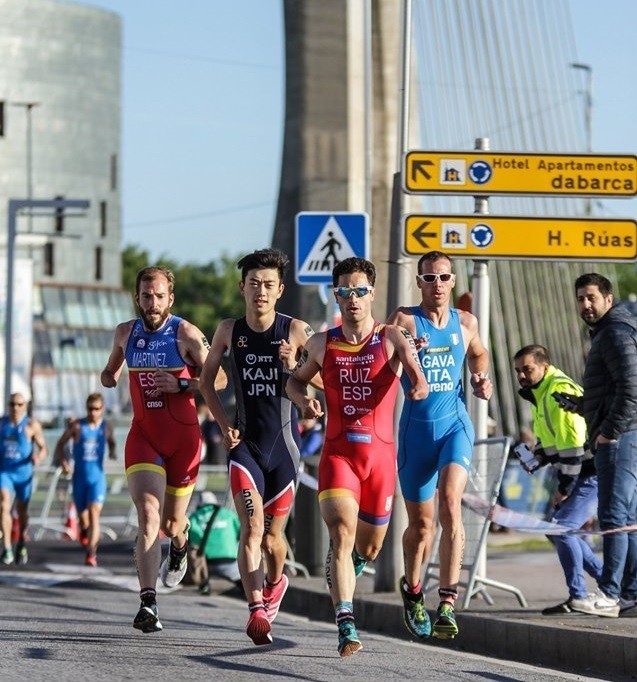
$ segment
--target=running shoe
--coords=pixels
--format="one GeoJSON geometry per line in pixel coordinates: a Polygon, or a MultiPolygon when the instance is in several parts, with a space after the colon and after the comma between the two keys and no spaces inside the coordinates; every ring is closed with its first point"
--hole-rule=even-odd
{"type": "Polygon", "coordinates": [[[14,563],[15,559],[14,555],[13,550],[9,548],[9,549],[5,548],[0,558],[0,562],[5,565],[10,565],[14,563]]]}
{"type": "Polygon", "coordinates": [[[357,633],[355,625],[353,621],[348,621],[341,624],[338,629],[338,650],[341,657],[349,657],[362,649],[362,645],[357,633]]]}
{"type": "Polygon", "coordinates": [[[23,541],[16,544],[15,559],[16,564],[22,566],[27,564],[29,557],[27,548],[23,541]]]}
{"type": "Polygon", "coordinates": [[[269,587],[267,581],[264,587],[262,594],[266,617],[271,624],[277,616],[284,595],[289,585],[289,578],[283,573],[280,580],[274,587],[269,587]]]}
{"type": "Polygon", "coordinates": [[[352,552],[352,557],[356,579],[360,576],[364,570],[368,562],[356,552],[355,548],[352,552]]]}
{"type": "Polygon", "coordinates": [[[140,630],[144,633],[148,633],[160,631],[164,628],[163,627],[159,620],[156,601],[142,602],[138,612],[134,619],[133,626],[136,629],[140,630]]]}
{"type": "Polygon", "coordinates": [[[86,566],[97,567],[97,563],[96,554],[92,553],[87,553],[86,556],[85,560],[85,564],[86,566]]]}
{"type": "Polygon", "coordinates": [[[409,632],[416,637],[422,639],[430,636],[432,631],[431,622],[424,605],[424,597],[421,590],[417,595],[405,589],[407,585],[405,577],[400,578],[399,589],[403,602],[403,620],[406,627],[409,632]]]}
{"type": "Polygon", "coordinates": [[[80,529],[79,534],[79,541],[82,547],[86,548],[89,544],[88,529],[80,529]]]}
{"type": "Polygon", "coordinates": [[[433,637],[440,639],[453,639],[459,632],[455,617],[454,609],[448,602],[442,602],[438,608],[437,612],[438,616],[433,626],[433,637]]]}
{"type": "Polygon", "coordinates": [[[186,574],[188,561],[187,556],[187,552],[188,532],[191,525],[188,523],[185,530],[186,540],[183,550],[177,550],[171,540],[168,553],[160,567],[160,578],[165,587],[171,588],[176,587],[181,581],[186,574]]]}
{"type": "Polygon", "coordinates": [[[246,633],[255,645],[266,645],[272,643],[271,626],[266,614],[265,609],[259,608],[251,612],[249,618],[246,629],[246,633]]]}

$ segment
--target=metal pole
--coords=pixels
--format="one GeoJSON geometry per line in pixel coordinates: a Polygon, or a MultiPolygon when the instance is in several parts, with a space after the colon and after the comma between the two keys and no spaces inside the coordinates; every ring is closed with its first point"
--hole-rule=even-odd
{"type": "MultiPolygon", "coordinates": [[[[571,63],[570,66],[575,69],[583,71],[586,75],[586,90],[584,91],[585,101],[585,111],[586,151],[592,153],[592,109],[593,99],[592,95],[593,81],[593,71],[590,65],[579,63],[571,63]]],[[[591,198],[586,200],[585,214],[589,216],[593,213],[592,209],[593,203],[591,198]]]]}
{"type": "Polygon", "coordinates": [[[372,95],[373,71],[372,34],[372,13],[371,0],[365,0],[364,5],[364,79],[365,115],[364,119],[365,133],[365,209],[371,224],[372,216],[372,141],[373,136],[372,117],[373,102],[372,95]]]}
{"type": "MultiPolygon", "coordinates": [[[[489,343],[490,309],[490,282],[488,272],[488,263],[484,261],[474,261],[472,281],[473,301],[472,311],[477,317],[481,339],[488,349],[489,343]]],[[[488,401],[472,398],[471,403],[472,418],[474,423],[476,442],[488,438],[488,401]]],[[[476,446],[474,456],[476,460],[475,468],[482,482],[487,480],[487,454],[485,445],[476,446]]],[[[486,547],[483,546],[476,557],[477,574],[486,577],[486,547]]],[[[487,215],[489,211],[488,197],[475,197],[475,213],[479,215],[487,215]]],[[[489,138],[478,138],[475,142],[475,149],[485,151],[489,150],[489,138]]]]}
{"type": "MultiPolygon", "coordinates": [[[[33,197],[33,170],[32,155],[33,151],[32,138],[32,112],[33,108],[39,106],[41,102],[33,101],[27,102],[11,102],[12,106],[24,107],[26,116],[26,198],[30,201],[33,197]]],[[[28,220],[28,232],[32,231],[32,217],[29,213],[28,220]]]]}
{"type": "MultiPolygon", "coordinates": [[[[397,158],[397,171],[394,176],[390,217],[391,227],[389,250],[388,287],[387,308],[390,313],[406,301],[411,262],[402,256],[401,221],[404,210],[404,198],[402,190],[400,170],[404,153],[408,149],[409,131],[411,51],[412,0],[402,0],[402,37],[401,90],[400,94],[401,108],[399,123],[397,158]]],[[[395,591],[399,576],[403,571],[402,546],[402,535],[407,524],[407,517],[399,484],[394,496],[393,511],[383,549],[375,563],[374,591],[378,592],[395,591]]],[[[402,391],[399,391],[395,409],[396,435],[398,431],[397,424],[403,402],[402,391]]]]}

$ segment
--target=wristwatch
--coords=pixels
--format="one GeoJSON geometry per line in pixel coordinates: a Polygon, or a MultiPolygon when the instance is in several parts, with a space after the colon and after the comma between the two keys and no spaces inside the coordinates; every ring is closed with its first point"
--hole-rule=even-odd
{"type": "Polygon", "coordinates": [[[190,388],[190,384],[189,379],[185,378],[179,378],[178,381],[179,393],[183,393],[189,389],[190,388]]]}

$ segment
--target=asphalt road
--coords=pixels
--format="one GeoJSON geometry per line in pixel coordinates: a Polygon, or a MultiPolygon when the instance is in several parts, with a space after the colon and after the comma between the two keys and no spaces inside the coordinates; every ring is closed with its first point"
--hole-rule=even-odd
{"type": "MultiPolygon", "coordinates": [[[[248,609],[231,583],[216,581],[213,596],[200,596],[192,586],[159,595],[160,616],[165,629],[161,633],[144,634],[132,629],[132,619],[138,607],[137,585],[131,562],[93,569],[72,562],[39,564],[35,561],[28,567],[7,567],[0,570],[0,680],[69,682],[91,680],[252,680],[331,680],[341,676],[351,680],[483,680],[518,681],[585,680],[590,678],[418,644],[369,632],[360,632],[365,649],[351,658],[341,659],[336,650],[336,626],[281,611],[274,625],[274,644],[256,648],[244,633],[248,609]]],[[[73,546],[65,545],[67,559],[75,554],[73,546]]],[[[110,563],[106,552],[103,564],[110,563]]]]}

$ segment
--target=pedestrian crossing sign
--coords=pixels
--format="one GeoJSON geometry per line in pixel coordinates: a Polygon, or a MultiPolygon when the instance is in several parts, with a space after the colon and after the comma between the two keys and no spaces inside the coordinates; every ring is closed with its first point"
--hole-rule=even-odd
{"type": "Polygon", "coordinates": [[[332,284],[332,270],[337,263],[349,257],[368,258],[368,217],[366,213],[301,212],[296,215],[296,267],[295,274],[296,282],[300,284],[332,284]]]}

